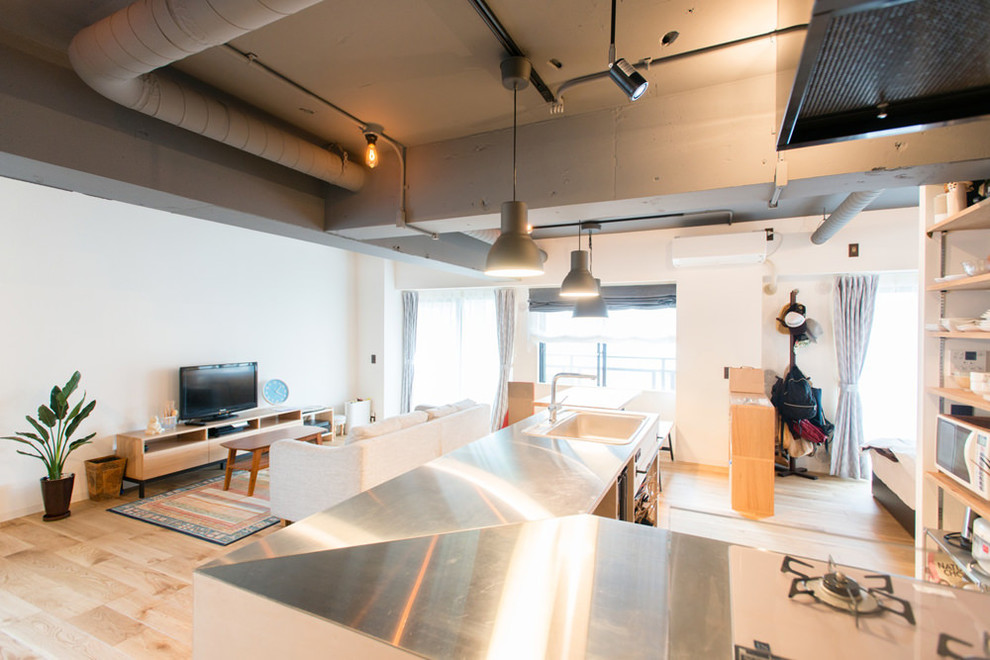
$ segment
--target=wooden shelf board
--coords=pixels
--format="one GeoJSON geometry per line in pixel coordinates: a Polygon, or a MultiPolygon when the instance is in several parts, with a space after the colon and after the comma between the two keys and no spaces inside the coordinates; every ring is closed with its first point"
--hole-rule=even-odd
{"type": "Polygon", "coordinates": [[[974,339],[983,340],[990,339],[990,332],[976,331],[967,332],[955,331],[926,331],[926,336],[936,338],[959,339],[974,339]]]}
{"type": "Polygon", "coordinates": [[[952,231],[990,228],[990,199],[986,199],[963,210],[935,224],[927,230],[929,236],[938,231],[952,231]]]}
{"type": "Polygon", "coordinates": [[[927,471],[926,476],[942,489],[949,492],[957,499],[977,512],[981,517],[990,518],[990,501],[983,499],[954,481],[949,477],[937,471],[927,471]]]}
{"type": "Polygon", "coordinates": [[[979,275],[942,282],[936,282],[931,284],[926,287],[926,291],[947,291],[970,290],[990,290],[990,273],[984,273],[979,275]]]}
{"type": "Polygon", "coordinates": [[[955,401],[955,402],[973,406],[985,410],[990,410],[990,401],[970,391],[956,388],[929,387],[928,391],[933,394],[955,401]]]}

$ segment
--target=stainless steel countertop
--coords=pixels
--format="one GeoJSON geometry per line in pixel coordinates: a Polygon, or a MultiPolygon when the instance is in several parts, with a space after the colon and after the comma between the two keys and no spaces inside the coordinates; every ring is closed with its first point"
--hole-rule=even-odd
{"type": "Polygon", "coordinates": [[[444,533],[591,512],[641,444],[655,440],[656,414],[652,414],[631,443],[619,445],[528,436],[523,431],[547,419],[547,411],[542,412],[458,449],[358,495],[338,505],[304,519],[214,561],[210,565],[232,563],[444,533]]]}
{"type": "MultiPolygon", "coordinates": [[[[704,593],[715,594],[696,574],[669,570],[668,545],[673,535],[663,530],[584,514],[305,554],[209,568],[205,573],[292,608],[332,622],[418,656],[433,658],[665,658],[669,647],[677,654],[685,642],[668,645],[668,625],[674,622],[669,600],[675,596],[667,580],[680,577],[689,597],[701,583],[704,593]]],[[[728,618],[687,640],[690,649],[719,649],[708,657],[723,657],[730,646],[728,618]]],[[[727,608],[711,607],[697,613],[706,623],[728,615],[727,608]]],[[[708,558],[694,547],[683,547],[676,555],[689,559],[708,558]]],[[[698,620],[682,618],[690,631],[699,631],[698,620]]],[[[721,564],[727,564],[725,544],[710,542],[722,547],[721,564]]],[[[726,580],[717,584],[724,592],[726,580]]],[[[727,592],[719,600],[728,603],[727,592]]]]}

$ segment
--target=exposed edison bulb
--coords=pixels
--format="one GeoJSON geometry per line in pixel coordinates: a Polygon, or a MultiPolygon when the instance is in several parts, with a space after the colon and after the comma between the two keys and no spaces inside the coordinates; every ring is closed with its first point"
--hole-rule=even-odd
{"type": "Polygon", "coordinates": [[[366,153],[365,161],[368,168],[373,169],[379,164],[379,157],[376,143],[377,139],[377,135],[369,133],[365,136],[368,142],[366,153]]]}

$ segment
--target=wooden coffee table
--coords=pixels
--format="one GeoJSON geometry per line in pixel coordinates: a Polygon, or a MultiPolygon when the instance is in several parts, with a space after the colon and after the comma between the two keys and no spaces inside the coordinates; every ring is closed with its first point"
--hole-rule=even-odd
{"type": "Polygon", "coordinates": [[[320,427],[302,425],[261,432],[245,437],[234,439],[219,444],[228,449],[223,490],[229,489],[233,469],[245,469],[250,470],[248,496],[252,496],[254,492],[258,471],[269,466],[268,451],[272,443],[284,439],[288,439],[309,442],[314,441],[322,445],[322,434],[325,430],[320,427]],[[236,460],[237,451],[250,451],[251,456],[236,460]]]}

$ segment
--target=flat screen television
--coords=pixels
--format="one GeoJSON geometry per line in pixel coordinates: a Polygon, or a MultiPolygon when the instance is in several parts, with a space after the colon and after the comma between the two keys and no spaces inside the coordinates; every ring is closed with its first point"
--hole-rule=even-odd
{"type": "Polygon", "coordinates": [[[234,363],[181,367],[179,373],[179,418],[186,422],[205,422],[225,419],[234,417],[236,412],[256,408],[258,404],[257,385],[257,362],[234,363]]]}

